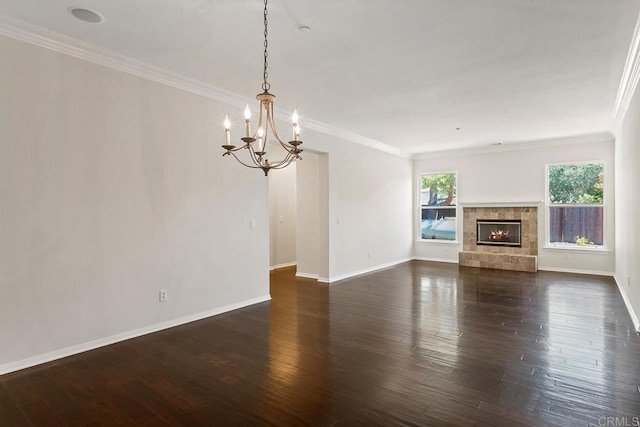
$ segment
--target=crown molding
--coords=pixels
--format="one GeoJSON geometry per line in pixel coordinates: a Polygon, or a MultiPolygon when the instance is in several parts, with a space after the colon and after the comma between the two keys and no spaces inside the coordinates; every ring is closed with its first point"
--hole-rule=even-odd
{"type": "Polygon", "coordinates": [[[613,109],[611,130],[614,135],[617,134],[619,128],[623,120],[640,79],[640,14],[636,23],[632,40],[629,49],[625,65],[613,109]]]}
{"type": "MultiPolygon", "coordinates": [[[[232,106],[242,108],[246,105],[255,102],[253,98],[246,97],[224,89],[143,62],[78,40],[4,15],[0,14],[0,34],[18,40],[110,68],[198,95],[232,106]]],[[[354,143],[404,158],[411,158],[410,154],[384,143],[312,119],[306,118],[304,127],[310,129],[354,143]]],[[[288,112],[276,107],[275,112],[286,116],[288,112]]]]}
{"type": "Polygon", "coordinates": [[[417,153],[412,156],[414,160],[430,159],[457,156],[471,155],[500,152],[555,147],[566,145],[606,142],[610,142],[614,140],[613,136],[608,132],[603,132],[591,134],[563,137],[508,143],[497,145],[479,146],[440,151],[417,153]]]}
{"type": "Polygon", "coordinates": [[[231,92],[172,72],[96,46],[9,17],[5,15],[0,15],[0,34],[28,43],[80,59],[140,77],[234,106],[243,107],[250,99],[231,92]]]}
{"type": "Polygon", "coordinates": [[[340,138],[347,141],[392,154],[396,156],[408,159],[412,158],[411,154],[392,146],[383,143],[354,133],[346,130],[335,127],[329,125],[309,118],[305,118],[305,127],[322,133],[340,138]]]}

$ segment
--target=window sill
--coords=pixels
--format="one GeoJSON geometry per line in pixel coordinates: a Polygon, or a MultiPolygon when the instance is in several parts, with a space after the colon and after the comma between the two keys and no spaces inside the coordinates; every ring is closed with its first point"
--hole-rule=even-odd
{"type": "Polygon", "coordinates": [[[428,239],[418,239],[417,238],[416,243],[436,244],[451,245],[458,245],[461,243],[457,240],[453,241],[448,240],[428,239]]]}
{"type": "Polygon", "coordinates": [[[543,246],[543,250],[547,251],[568,252],[585,253],[589,253],[601,255],[607,255],[611,253],[611,251],[605,247],[599,247],[591,248],[587,247],[565,246],[560,245],[556,246],[548,245],[543,246]]]}

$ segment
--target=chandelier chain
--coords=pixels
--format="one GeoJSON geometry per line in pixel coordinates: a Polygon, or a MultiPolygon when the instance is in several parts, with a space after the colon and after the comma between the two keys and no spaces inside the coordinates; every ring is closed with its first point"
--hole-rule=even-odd
{"type": "Polygon", "coordinates": [[[267,80],[268,78],[268,21],[267,14],[268,16],[267,4],[268,0],[264,0],[264,39],[265,37],[264,44],[264,62],[263,77],[263,81],[262,88],[266,93],[270,89],[270,85],[267,80]]]}

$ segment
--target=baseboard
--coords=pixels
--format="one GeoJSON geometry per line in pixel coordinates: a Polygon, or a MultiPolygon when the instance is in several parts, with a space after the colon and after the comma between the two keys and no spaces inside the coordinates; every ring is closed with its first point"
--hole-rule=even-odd
{"type": "Polygon", "coordinates": [[[416,256],[412,257],[412,260],[416,260],[425,261],[436,262],[447,263],[458,264],[458,259],[449,259],[441,258],[421,257],[414,257],[416,256]]]}
{"type": "Polygon", "coordinates": [[[270,270],[274,270],[276,269],[288,267],[295,266],[298,264],[295,262],[291,262],[289,263],[285,263],[272,266],[270,266],[270,270]]]}
{"type": "Polygon", "coordinates": [[[369,273],[394,266],[406,262],[413,260],[419,260],[437,262],[452,263],[457,264],[457,260],[419,257],[410,257],[404,259],[391,262],[360,270],[350,273],[327,278],[328,277],[319,277],[319,275],[297,272],[296,277],[315,279],[319,282],[324,283],[332,283],[356,276],[369,273]]]}
{"type": "Polygon", "coordinates": [[[296,277],[312,279],[318,280],[319,276],[316,274],[312,274],[301,272],[296,272],[296,277]]]}
{"type": "Polygon", "coordinates": [[[624,288],[623,284],[624,282],[620,280],[617,274],[614,275],[614,279],[621,294],[625,304],[634,326],[636,332],[640,332],[640,322],[633,308],[624,288]]]}
{"type": "Polygon", "coordinates": [[[328,278],[325,283],[332,283],[356,276],[369,273],[376,271],[394,266],[412,260],[412,258],[407,258],[405,259],[399,260],[388,263],[382,264],[372,267],[365,269],[360,270],[353,272],[328,278]]]}
{"type": "Polygon", "coordinates": [[[603,276],[614,277],[614,272],[596,271],[589,270],[571,269],[564,268],[548,267],[544,267],[538,266],[538,270],[545,271],[555,272],[570,273],[579,274],[594,275],[603,276]]]}
{"type": "Polygon", "coordinates": [[[21,360],[0,365],[0,375],[6,374],[52,361],[123,341],[195,321],[252,305],[270,300],[271,296],[267,295],[218,308],[171,320],[114,335],[69,347],[21,360]]]}

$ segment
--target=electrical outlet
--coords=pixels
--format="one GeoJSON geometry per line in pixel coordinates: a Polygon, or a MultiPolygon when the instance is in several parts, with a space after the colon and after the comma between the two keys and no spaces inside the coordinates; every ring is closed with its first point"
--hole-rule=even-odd
{"type": "Polygon", "coordinates": [[[368,251],[368,258],[372,258],[372,251],[368,251]]]}
{"type": "Polygon", "coordinates": [[[256,227],[256,221],[255,219],[251,219],[250,222],[250,229],[255,229],[256,227]]]}
{"type": "Polygon", "coordinates": [[[168,297],[168,293],[167,290],[160,290],[159,293],[159,301],[162,302],[166,302],[168,297]]]}

